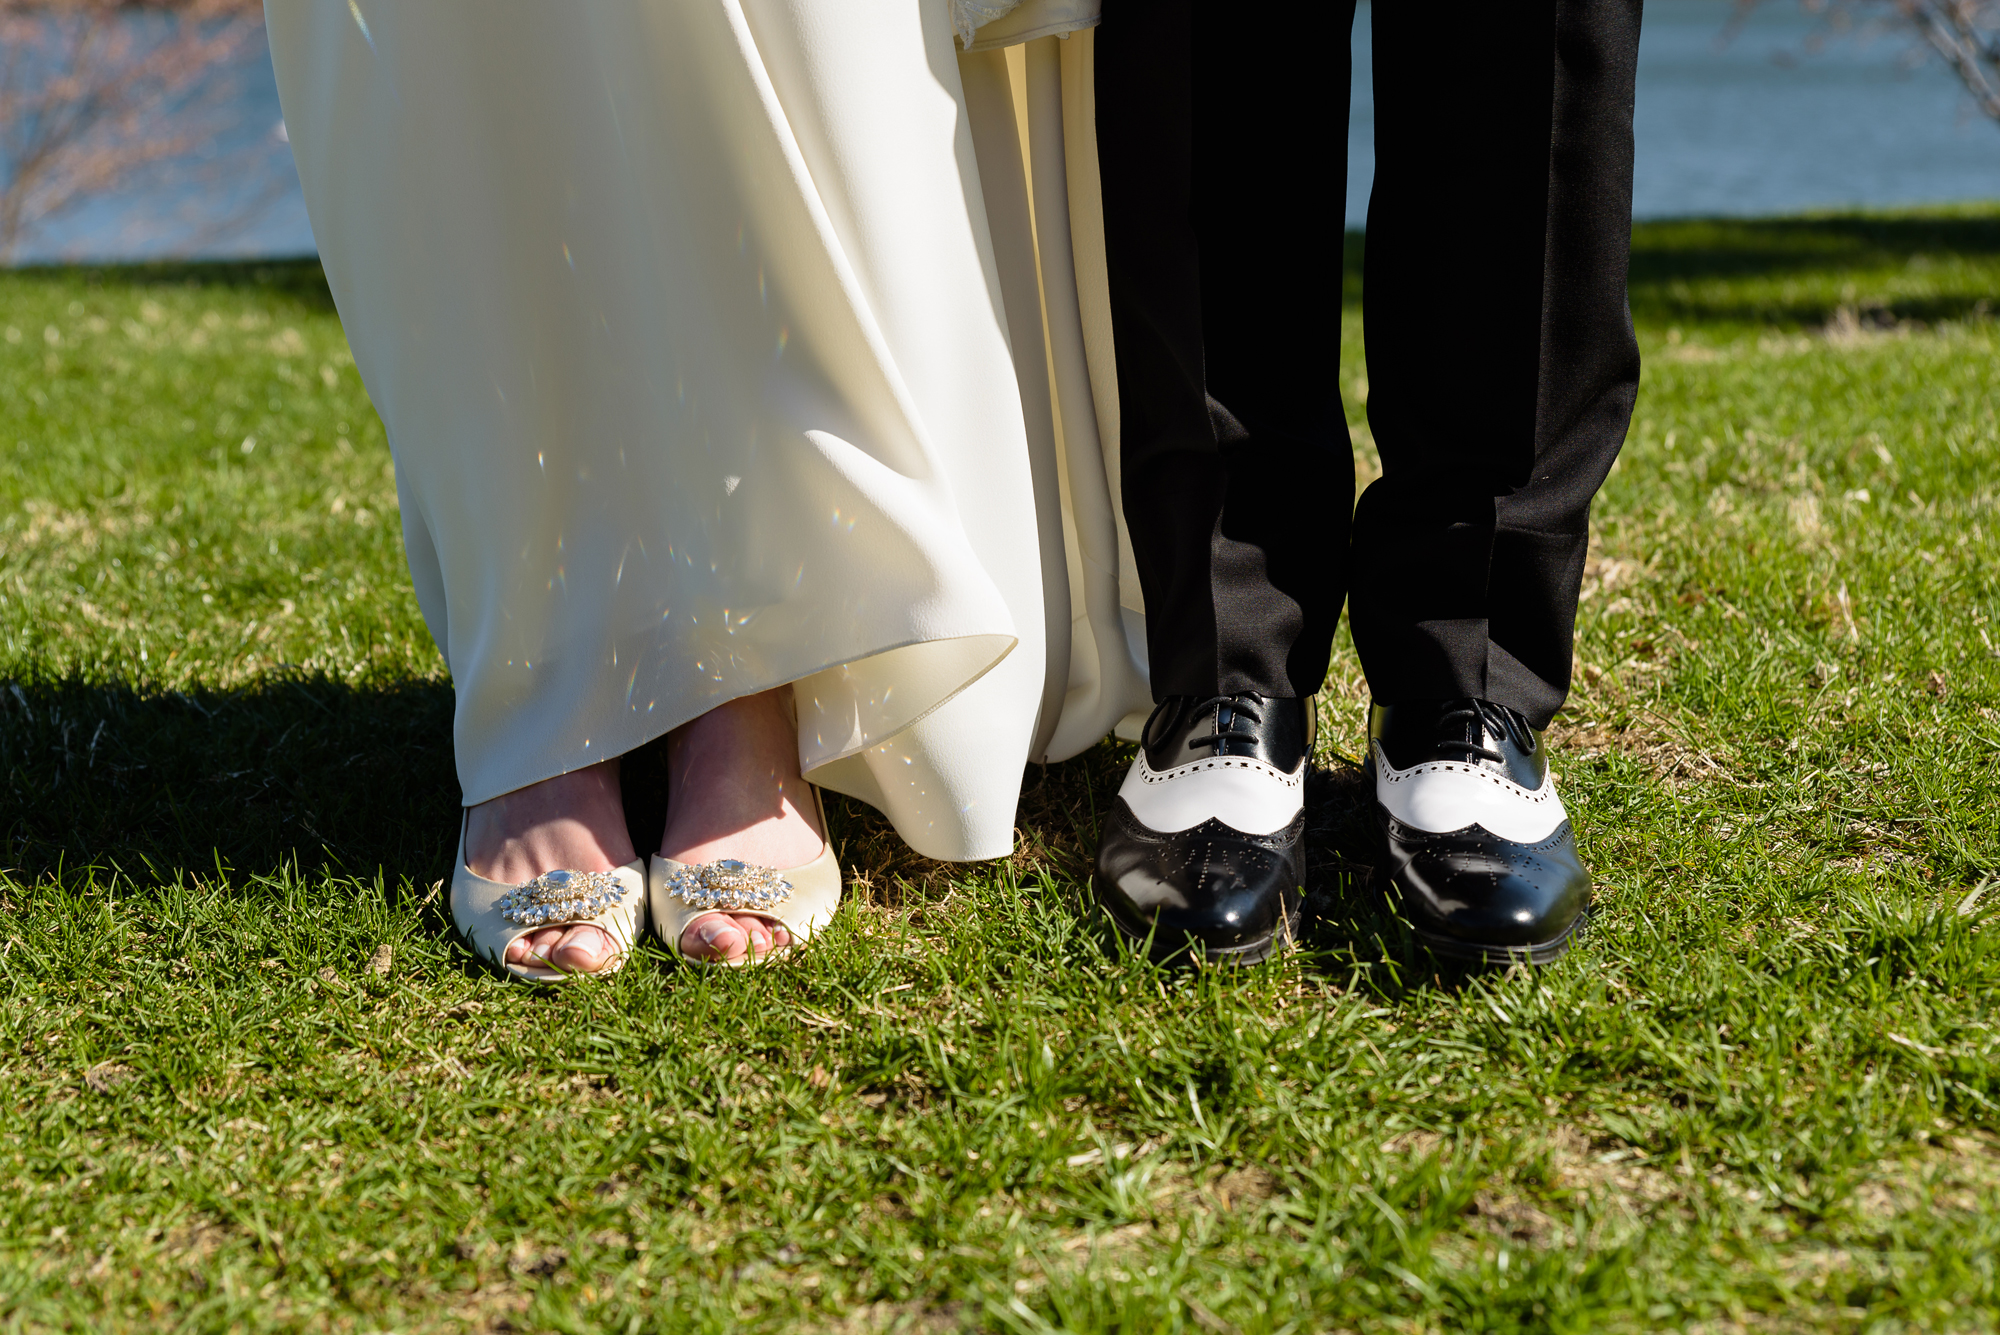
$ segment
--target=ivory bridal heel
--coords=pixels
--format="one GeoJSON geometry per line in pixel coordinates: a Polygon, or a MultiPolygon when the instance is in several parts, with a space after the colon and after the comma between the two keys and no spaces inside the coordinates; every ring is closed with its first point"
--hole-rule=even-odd
{"type": "Polygon", "coordinates": [[[607,976],[621,968],[636,940],[648,898],[645,865],[638,860],[602,873],[554,869],[515,886],[488,880],[472,872],[466,862],[464,821],[449,895],[454,923],[472,950],[516,981],[541,984],[569,983],[581,977],[607,976]],[[615,954],[605,967],[588,974],[506,961],[506,949],[519,937],[544,928],[585,924],[597,926],[614,940],[615,954]]]}
{"type": "MultiPolygon", "coordinates": [[[[776,957],[801,945],[832,919],[842,892],[841,869],[829,839],[818,857],[808,864],[780,871],[726,858],[692,866],[654,854],[647,879],[653,929],[663,944],[679,958],[694,963],[732,967],[776,957]],[[680,943],[688,928],[704,918],[723,913],[754,916],[786,929],[791,943],[760,956],[751,951],[734,960],[696,960],[682,953],[680,943]]],[[[819,788],[813,788],[823,840],[828,826],[819,788]]]]}

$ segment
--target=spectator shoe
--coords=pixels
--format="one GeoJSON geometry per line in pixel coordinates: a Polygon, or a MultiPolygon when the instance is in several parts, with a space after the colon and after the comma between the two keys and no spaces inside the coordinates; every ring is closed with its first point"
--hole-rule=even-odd
{"type": "Polygon", "coordinates": [[[1153,959],[1243,963],[1260,962],[1297,931],[1303,888],[1304,782],[1311,751],[1313,713],[1310,701],[1240,694],[1209,697],[1170,697],[1159,704],[1146,724],[1137,756],[1105,819],[1093,879],[1094,893],[1122,934],[1146,945],[1153,959]]]}
{"type": "Polygon", "coordinates": [[[1590,901],[1590,878],[1580,861],[1571,825],[1549,769],[1543,740],[1519,711],[1477,698],[1438,702],[1375,704],[1370,711],[1368,767],[1386,848],[1384,878],[1391,901],[1439,956],[1489,963],[1550,963],[1566,952],[1590,901]]]}

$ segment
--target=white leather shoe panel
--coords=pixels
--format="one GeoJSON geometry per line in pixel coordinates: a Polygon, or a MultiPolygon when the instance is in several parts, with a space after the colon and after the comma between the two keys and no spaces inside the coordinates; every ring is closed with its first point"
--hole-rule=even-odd
{"type": "Polygon", "coordinates": [[[1553,772],[1546,774],[1540,789],[1529,790],[1503,776],[1473,764],[1437,761],[1398,771],[1391,766],[1379,743],[1373,743],[1377,799],[1400,823],[1425,832],[1446,833],[1477,824],[1502,839],[1531,845],[1549,837],[1567,818],[1566,810],[1555,789],[1553,772]]]}
{"type": "Polygon", "coordinates": [[[1143,825],[1159,833],[1176,833],[1212,819],[1245,834],[1273,834],[1291,823],[1303,808],[1304,760],[1292,775],[1257,760],[1222,756],[1160,772],[1151,771],[1142,748],[1118,793],[1143,825]]]}

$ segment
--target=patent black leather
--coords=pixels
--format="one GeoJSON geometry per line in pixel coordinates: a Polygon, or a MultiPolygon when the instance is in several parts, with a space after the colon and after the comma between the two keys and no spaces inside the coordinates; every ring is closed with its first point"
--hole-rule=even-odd
{"type": "MultiPolygon", "coordinates": [[[[1146,943],[1155,961],[1257,963],[1296,934],[1304,885],[1304,813],[1273,834],[1245,834],[1213,818],[1176,833],[1150,830],[1118,796],[1104,822],[1093,879],[1095,895],[1123,935],[1146,943]]],[[[1148,765],[1157,771],[1218,755],[1255,757],[1289,774],[1308,757],[1312,731],[1310,702],[1245,695],[1204,701],[1194,697],[1171,697],[1156,708],[1142,736],[1148,765]]]]}
{"type": "Polygon", "coordinates": [[[1314,715],[1307,702],[1245,695],[1203,698],[1187,696],[1170,697],[1158,705],[1141,733],[1148,765],[1157,772],[1217,756],[1255,758],[1289,775],[1311,751],[1314,715]]]}
{"type": "Polygon", "coordinates": [[[1437,760],[1475,761],[1531,790],[1539,787],[1548,770],[1546,753],[1539,736],[1519,712],[1484,701],[1460,700],[1371,706],[1369,718],[1370,742],[1379,743],[1397,770],[1437,760]]]}
{"type": "Polygon", "coordinates": [[[1181,832],[1163,833],[1144,828],[1122,799],[1114,799],[1103,833],[1093,880],[1097,896],[1122,934],[1147,943],[1153,959],[1249,963],[1261,961],[1296,931],[1302,897],[1304,813],[1286,828],[1271,835],[1243,834],[1213,819],[1181,832]]]}
{"type": "MultiPolygon", "coordinates": [[[[1439,954],[1493,963],[1550,963],[1565,953],[1590,903],[1590,880],[1577,852],[1572,826],[1565,820],[1543,841],[1527,844],[1503,839],[1474,822],[1447,832],[1420,831],[1399,822],[1379,802],[1376,808],[1386,847],[1384,878],[1390,896],[1423,939],[1439,954]]],[[[1377,743],[1397,770],[1440,760],[1471,764],[1503,774],[1526,788],[1539,788],[1548,769],[1543,742],[1519,713],[1482,700],[1372,706],[1369,723],[1371,743],[1366,769],[1374,780],[1377,743]]]]}

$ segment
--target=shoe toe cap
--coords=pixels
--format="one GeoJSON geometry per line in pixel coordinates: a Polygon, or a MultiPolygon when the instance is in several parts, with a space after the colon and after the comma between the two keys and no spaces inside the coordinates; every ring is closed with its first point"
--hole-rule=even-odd
{"type": "Polygon", "coordinates": [[[1477,827],[1442,835],[1391,831],[1392,881],[1401,892],[1406,907],[1418,927],[1467,942],[1497,946],[1531,946],[1562,936],[1589,904],[1590,881],[1577,855],[1567,823],[1547,841],[1534,845],[1509,843],[1477,827]]]}
{"type": "Polygon", "coordinates": [[[1094,881],[1098,897],[1129,934],[1152,937],[1163,946],[1193,937],[1210,950],[1229,950],[1269,939],[1296,907],[1301,879],[1296,837],[1245,836],[1214,823],[1172,835],[1162,835],[1114,822],[1101,845],[1094,881]]]}

